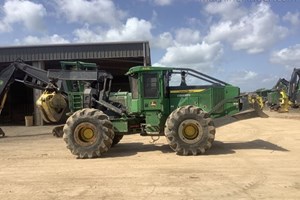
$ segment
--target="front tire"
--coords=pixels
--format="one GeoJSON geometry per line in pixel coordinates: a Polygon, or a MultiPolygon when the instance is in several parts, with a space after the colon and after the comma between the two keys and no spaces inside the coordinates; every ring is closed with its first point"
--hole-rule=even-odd
{"type": "Polygon", "coordinates": [[[116,145],[120,142],[123,137],[123,135],[115,135],[113,139],[112,146],[112,147],[116,145]]]}
{"type": "Polygon", "coordinates": [[[113,125],[109,120],[108,116],[101,111],[96,109],[91,109],[87,108],[78,111],[69,117],[63,129],[64,133],[63,138],[67,145],[67,147],[71,152],[73,154],[78,156],[78,158],[91,158],[100,157],[104,153],[108,151],[112,144],[112,140],[114,137],[113,125]]]}
{"type": "Polygon", "coordinates": [[[215,136],[215,129],[214,124],[211,118],[209,118],[208,114],[203,111],[199,108],[194,106],[185,106],[176,109],[171,113],[166,121],[165,126],[165,135],[168,142],[171,148],[179,155],[192,155],[205,154],[206,150],[210,149],[214,140],[215,136]]]}

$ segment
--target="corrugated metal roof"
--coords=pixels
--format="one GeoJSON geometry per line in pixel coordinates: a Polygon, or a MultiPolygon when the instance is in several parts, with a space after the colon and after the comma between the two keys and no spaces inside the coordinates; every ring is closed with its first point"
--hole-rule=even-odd
{"type": "Polygon", "coordinates": [[[145,41],[139,42],[122,42],[104,43],[64,44],[41,45],[31,46],[14,46],[0,47],[0,63],[3,62],[3,63],[12,62],[19,58],[25,61],[40,61],[63,60],[98,59],[130,58],[135,58],[140,57],[144,58],[147,65],[151,64],[149,42],[145,41]]]}

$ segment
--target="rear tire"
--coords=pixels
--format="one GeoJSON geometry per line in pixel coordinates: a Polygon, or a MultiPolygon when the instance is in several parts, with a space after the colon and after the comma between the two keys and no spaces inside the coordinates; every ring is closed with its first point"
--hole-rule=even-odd
{"type": "Polygon", "coordinates": [[[207,113],[206,113],[199,108],[194,106],[185,106],[176,109],[171,113],[166,121],[165,126],[165,135],[168,142],[171,148],[179,155],[192,155],[205,154],[206,150],[210,149],[214,140],[215,136],[215,129],[214,124],[212,120],[207,113]]]}
{"type": "Polygon", "coordinates": [[[109,120],[108,116],[101,111],[96,109],[91,109],[87,108],[78,111],[69,117],[63,129],[64,133],[63,138],[67,145],[67,147],[71,152],[73,154],[78,156],[78,158],[91,158],[100,157],[104,153],[108,151],[112,144],[112,140],[114,137],[113,125],[109,120]]]}

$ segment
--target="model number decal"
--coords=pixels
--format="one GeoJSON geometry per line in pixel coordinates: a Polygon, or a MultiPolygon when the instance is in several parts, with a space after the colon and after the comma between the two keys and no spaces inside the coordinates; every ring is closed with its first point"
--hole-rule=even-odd
{"type": "Polygon", "coordinates": [[[177,97],[190,97],[192,95],[190,94],[181,94],[177,95],[177,97]]]}

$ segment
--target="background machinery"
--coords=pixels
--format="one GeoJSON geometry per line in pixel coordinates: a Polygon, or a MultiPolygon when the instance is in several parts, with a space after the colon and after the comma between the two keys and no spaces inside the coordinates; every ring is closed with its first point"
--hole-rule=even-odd
{"type": "Polygon", "coordinates": [[[283,78],[280,78],[272,89],[267,93],[266,97],[266,101],[267,105],[270,109],[275,110],[281,112],[288,112],[289,106],[289,100],[287,95],[289,86],[289,81],[283,78]]]}
{"type": "Polygon", "coordinates": [[[131,68],[127,73],[131,91],[111,92],[112,77],[109,73],[98,70],[95,66],[82,67],[85,63],[80,63],[76,66],[72,63],[70,68],[65,67],[61,70],[42,71],[20,62],[15,62],[4,71],[0,72],[0,97],[3,103],[10,84],[15,80],[14,72],[20,69],[23,73],[23,82],[29,86],[45,90],[37,104],[46,120],[52,120],[53,113],[57,116],[64,112],[69,104],[69,116],[63,128],[63,138],[72,154],[76,155],[80,158],[90,158],[99,157],[122,139],[123,135],[138,133],[143,136],[165,136],[170,146],[179,155],[195,155],[202,154],[211,148],[216,132],[213,119],[229,115],[237,118],[252,117],[256,116],[267,117],[259,108],[256,102],[252,104],[254,109],[241,112],[242,106],[239,88],[217,79],[191,69],[185,68],[150,67],[139,66],[131,68]],[[188,85],[186,79],[187,75],[208,83],[207,85],[188,85]],[[179,86],[171,86],[170,81],[172,76],[180,74],[181,80],[179,86]],[[29,76],[31,81],[25,81],[29,76]],[[49,108],[52,112],[47,112],[49,108]]]}
{"type": "Polygon", "coordinates": [[[271,91],[267,93],[267,105],[272,109],[281,112],[288,112],[290,107],[297,108],[299,107],[300,103],[300,68],[294,68],[294,69],[289,82],[285,78],[280,78],[276,84],[272,89],[271,91]]]}
{"type": "Polygon", "coordinates": [[[299,107],[300,105],[300,68],[295,68],[293,71],[289,84],[288,93],[289,99],[294,107],[299,107]]]}

